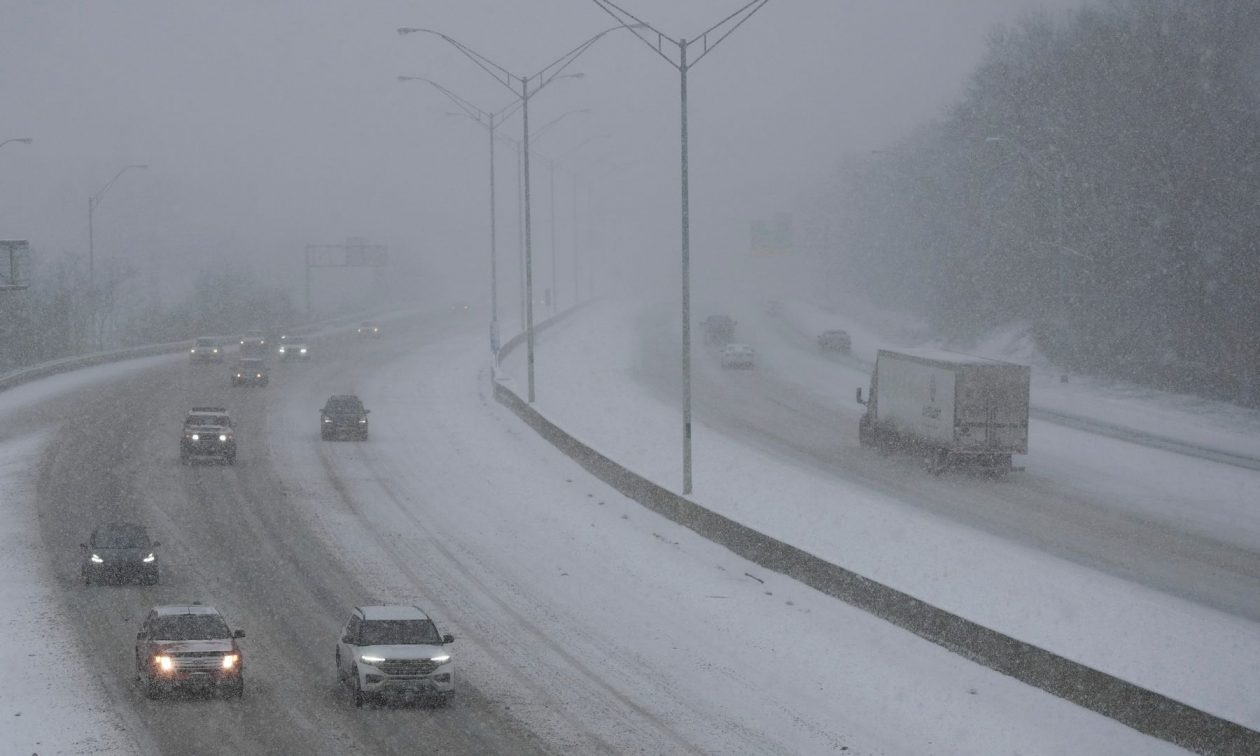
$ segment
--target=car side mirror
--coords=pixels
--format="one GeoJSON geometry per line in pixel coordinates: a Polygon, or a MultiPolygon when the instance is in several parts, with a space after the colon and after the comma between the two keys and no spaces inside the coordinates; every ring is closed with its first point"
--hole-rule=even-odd
{"type": "Polygon", "coordinates": [[[146,639],[146,634],[142,631],[137,633],[136,638],[137,641],[142,641],[146,639]]]}
{"type": "Polygon", "coordinates": [[[84,549],[89,548],[87,544],[85,543],[80,543],[79,546],[84,549]]]}
{"type": "Polygon", "coordinates": [[[865,405],[866,403],[863,399],[862,392],[862,388],[857,386],[856,393],[856,401],[860,404],[865,405]]]}
{"type": "Polygon", "coordinates": [[[367,414],[370,414],[371,410],[369,409],[365,409],[364,412],[365,416],[367,414]]]}
{"type": "Polygon", "coordinates": [[[233,631],[232,636],[234,638],[245,638],[245,631],[240,629],[236,629],[238,630],[233,631]]]}
{"type": "Polygon", "coordinates": [[[354,641],[351,635],[347,634],[342,636],[341,642],[349,645],[353,645],[354,641]]]}
{"type": "Polygon", "coordinates": [[[442,640],[444,644],[448,644],[453,643],[455,639],[453,635],[449,634],[445,634],[447,635],[443,635],[442,640]]]}

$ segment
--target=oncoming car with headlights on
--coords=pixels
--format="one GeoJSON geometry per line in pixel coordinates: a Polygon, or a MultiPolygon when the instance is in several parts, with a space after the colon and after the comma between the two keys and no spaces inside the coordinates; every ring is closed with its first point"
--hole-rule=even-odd
{"type": "Polygon", "coordinates": [[[339,681],[349,687],[354,705],[360,707],[371,698],[402,699],[408,702],[427,698],[443,706],[454,696],[453,661],[447,646],[454,642],[454,635],[440,635],[432,619],[417,606],[365,606],[355,608],[343,631],[336,650],[336,668],[339,681]]]}
{"type": "Polygon", "coordinates": [[[95,528],[87,542],[80,545],[83,550],[81,573],[86,584],[110,581],[120,582],[138,579],[148,585],[158,584],[159,580],[159,568],[157,554],[158,542],[151,541],[145,526],[129,523],[112,523],[95,528]]]}
{"type": "Polygon", "coordinates": [[[269,382],[269,372],[263,359],[256,358],[245,358],[237,361],[230,372],[231,385],[234,387],[239,386],[267,386],[269,382]]]}
{"type": "Polygon", "coordinates": [[[135,674],[146,696],[151,698],[180,688],[192,688],[239,698],[244,692],[244,657],[237,641],[246,634],[241,630],[232,631],[216,608],[194,602],[190,604],[163,605],[153,607],[147,615],[136,637],[135,654],[135,674]]]}
{"type": "Polygon", "coordinates": [[[285,361],[300,360],[306,360],[310,358],[311,354],[311,350],[307,342],[291,339],[278,347],[278,353],[281,360],[285,361]]]}
{"type": "Polygon", "coordinates": [[[208,459],[234,464],[236,456],[236,441],[231,419],[224,407],[194,407],[186,415],[183,426],[180,443],[180,461],[185,464],[198,459],[208,459]]]}

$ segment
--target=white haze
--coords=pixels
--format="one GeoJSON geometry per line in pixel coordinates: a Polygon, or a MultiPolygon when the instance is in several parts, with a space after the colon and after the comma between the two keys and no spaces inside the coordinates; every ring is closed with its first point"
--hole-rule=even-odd
{"type": "MultiPolygon", "coordinates": [[[[126,174],[104,199],[96,216],[97,270],[121,259],[142,272],[144,288],[178,298],[197,269],[223,264],[242,267],[299,293],[303,245],[363,237],[391,248],[395,292],[485,301],[487,220],[486,135],[467,120],[445,116],[451,105],[427,85],[397,82],[398,74],[432,77],[489,111],[509,104],[514,97],[455,50],[434,37],[396,35],[398,26],[426,26],[446,32],[517,73],[532,73],[614,21],[588,0],[376,2],[269,0],[80,2],[8,0],[0,5],[0,139],[32,136],[33,145],[10,144],[0,151],[0,238],[27,238],[41,261],[87,253],[87,200],[125,164],[146,163],[149,169],[126,174]]],[[[691,72],[693,243],[700,271],[736,265],[748,255],[748,221],[797,207],[845,156],[878,150],[936,116],[962,91],[993,24],[1013,21],[1032,8],[1075,6],[1077,2],[1021,0],[774,0],[691,72]]],[[[608,36],[573,65],[585,78],[556,82],[531,103],[533,128],[573,108],[592,112],[569,117],[536,146],[541,154],[562,154],[596,136],[564,161],[581,178],[578,235],[570,225],[572,198],[567,174],[557,180],[558,245],[563,293],[574,240],[600,263],[605,288],[633,273],[675,274],[678,248],[678,74],[627,32],[608,36]]],[[[691,36],[741,5],[740,0],[625,0],[620,4],[674,36],[691,36]]],[[[498,150],[503,299],[515,301],[516,225],[513,156],[506,145],[498,150]]],[[[547,171],[534,162],[534,238],[544,280],[550,243],[547,171]]],[[[503,130],[519,138],[521,123],[515,116],[503,130]]]]}

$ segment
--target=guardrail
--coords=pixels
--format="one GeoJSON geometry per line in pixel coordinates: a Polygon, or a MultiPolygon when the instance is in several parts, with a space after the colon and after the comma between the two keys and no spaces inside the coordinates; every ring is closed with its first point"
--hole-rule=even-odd
{"type": "MultiPolygon", "coordinates": [[[[494,398],[569,458],[630,499],[746,559],[849,604],[979,664],[1112,719],[1145,734],[1203,754],[1260,754],[1259,732],[983,626],[835,564],[744,525],[677,494],[632,471],[567,433],[496,378],[494,384],[494,398]]],[[[506,342],[495,356],[500,361],[524,340],[523,333],[506,342]]],[[[536,334],[570,317],[578,307],[536,325],[536,334]]]]}

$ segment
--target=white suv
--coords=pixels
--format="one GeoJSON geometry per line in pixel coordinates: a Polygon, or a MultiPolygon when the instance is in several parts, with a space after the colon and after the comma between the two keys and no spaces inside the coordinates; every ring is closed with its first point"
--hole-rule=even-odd
{"type": "Polygon", "coordinates": [[[439,704],[446,704],[454,694],[453,659],[445,646],[454,642],[453,635],[440,635],[435,624],[424,611],[414,606],[357,606],[344,629],[336,650],[336,663],[339,682],[350,686],[355,707],[361,707],[371,697],[393,697],[413,700],[423,697],[436,699],[439,704]]]}

